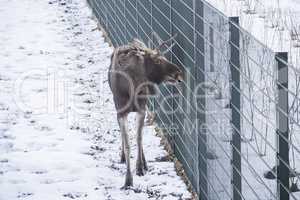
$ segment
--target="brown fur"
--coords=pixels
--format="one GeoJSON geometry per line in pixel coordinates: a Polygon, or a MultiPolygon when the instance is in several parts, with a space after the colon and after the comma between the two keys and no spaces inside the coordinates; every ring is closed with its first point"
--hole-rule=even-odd
{"type": "Polygon", "coordinates": [[[125,188],[133,185],[129,157],[130,151],[127,126],[127,115],[131,112],[138,112],[137,138],[138,148],[137,167],[137,175],[144,175],[147,168],[146,161],[142,146],[142,129],[144,125],[144,120],[147,100],[147,96],[155,94],[155,87],[159,84],[166,81],[173,82],[182,81],[183,73],[181,69],[176,65],[168,61],[157,49],[153,50],[149,49],[142,42],[135,40],[130,44],[116,48],[111,58],[111,64],[109,69],[108,78],[110,87],[113,94],[113,98],[117,112],[117,116],[122,136],[122,157],[121,161],[126,161],[127,169],[125,184],[125,188]]]}

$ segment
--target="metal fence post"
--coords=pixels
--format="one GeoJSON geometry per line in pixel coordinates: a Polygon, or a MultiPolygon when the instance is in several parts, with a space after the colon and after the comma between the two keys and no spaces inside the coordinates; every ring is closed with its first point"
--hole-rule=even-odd
{"type": "Polygon", "coordinates": [[[232,140],[232,163],[231,161],[232,169],[232,180],[233,200],[241,200],[241,154],[241,137],[240,133],[241,129],[240,120],[241,122],[240,109],[240,51],[239,53],[240,41],[239,18],[237,17],[229,17],[229,21],[230,41],[229,39],[230,47],[230,66],[232,86],[231,87],[231,99],[232,117],[231,122],[233,127],[232,140]]]}
{"type": "Polygon", "coordinates": [[[288,53],[284,52],[276,53],[275,57],[277,65],[277,83],[278,101],[276,107],[277,137],[277,180],[277,193],[280,200],[289,200],[289,171],[290,173],[289,166],[289,134],[288,103],[288,67],[287,63],[288,59],[288,53]]]}
{"type": "MultiPolygon", "coordinates": [[[[170,25],[169,29],[170,35],[170,37],[173,36],[173,32],[172,23],[173,23],[172,18],[173,20],[172,11],[172,0],[170,0],[169,4],[170,8],[169,7],[170,11],[169,13],[170,25]]],[[[170,144],[172,149],[175,151],[176,146],[175,143],[175,137],[176,131],[174,130],[172,130],[170,144]]],[[[171,103],[173,110],[172,115],[171,120],[172,118],[172,126],[174,126],[176,121],[175,120],[175,111],[174,113],[175,103],[173,98],[172,101],[172,105],[171,103]]],[[[172,63],[173,61],[173,49],[171,49],[170,60],[172,63]]],[[[175,89],[173,86],[171,90],[173,94],[175,93],[175,89]]]]}
{"type": "MultiPolygon", "coordinates": [[[[196,117],[197,121],[198,141],[198,181],[199,185],[197,189],[197,192],[200,200],[208,200],[208,181],[207,179],[208,175],[207,164],[207,158],[201,155],[206,155],[207,149],[207,141],[206,118],[206,111],[205,113],[206,105],[206,99],[205,95],[206,95],[205,89],[200,87],[200,88],[197,94],[196,104],[197,115],[196,117]]],[[[204,28],[204,5],[203,1],[195,1],[195,13],[198,13],[195,17],[195,29],[198,30],[198,33],[195,33],[195,58],[196,74],[196,78],[197,84],[201,84],[205,83],[205,57],[204,59],[205,51],[204,28]]]]}
{"type": "Polygon", "coordinates": [[[210,72],[214,72],[215,70],[214,71],[215,65],[214,61],[215,57],[214,59],[215,54],[214,49],[215,48],[214,45],[214,29],[210,23],[209,30],[209,44],[210,42],[209,46],[210,50],[209,49],[210,53],[210,72]]]}

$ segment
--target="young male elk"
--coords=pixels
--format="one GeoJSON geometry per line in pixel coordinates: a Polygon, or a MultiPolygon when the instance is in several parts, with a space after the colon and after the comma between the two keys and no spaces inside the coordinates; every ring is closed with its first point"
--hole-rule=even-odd
{"type": "Polygon", "coordinates": [[[117,118],[122,137],[122,143],[121,162],[126,162],[127,170],[124,188],[127,188],[133,185],[133,180],[130,165],[130,150],[127,123],[127,117],[130,112],[137,112],[137,140],[138,150],[136,166],[136,174],[139,176],[143,176],[147,170],[147,166],[142,144],[142,131],[144,124],[145,112],[146,110],[147,96],[154,94],[155,86],[165,81],[174,83],[183,81],[183,72],[178,66],[170,62],[161,54],[159,49],[173,39],[172,38],[159,45],[159,47],[152,49],[147,48],[145,44],[136,39],[127,45],[115,48],[111,58],[111,63],[108,75],[109,84],[113,95],[114,104],[117,111],[117,118]]]}

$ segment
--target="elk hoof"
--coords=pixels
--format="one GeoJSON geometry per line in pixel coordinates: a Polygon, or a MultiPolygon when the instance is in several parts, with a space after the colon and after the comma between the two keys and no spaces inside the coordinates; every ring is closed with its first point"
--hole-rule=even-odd
{"type": "Polygon", "coordinates": [[[147,166],[145,164],[147,163],[141,160],[137,160],[136,167],[136,175],[140,176],[144,176],[147,169],[146,170],[147,166]]]}
{"type": "Polygon", "coordinates": [[[144,176],[146,171],[144,163],[138,163],[136,167],[136,175],[140,176],[144,176]]]}
{"type": "Polygon", "coordinates": [[[125,157],[125,155],[123,153],[121,156],[120,163],[125,163],[126,162],[125,157]]]}
{"type": "Polygon", "coordinates": [[[143,165],[144,170],[147,171],[148,171],[148,167],[146,162],[144,162],[143,165]]]}
{"type": "Polygon", "coordinates": [[[127,190],[131,189],[132,186],[127,186],[125,185],[119,189],[123,190],[127,190]]]}
{"type": "Polygon", "coordinates": [[[136,171],[136,175],[139,176],[144,176],[145,174],[145,170],[142,168],[137,168],[136,171]]]}
{"type": "Polygon", "coordinates": [[[133,185],[133,180],[132,176],[130,177],[126,177],[125,183],[123,187],[121,189],[127,190],[131,188],[133,185]]]}

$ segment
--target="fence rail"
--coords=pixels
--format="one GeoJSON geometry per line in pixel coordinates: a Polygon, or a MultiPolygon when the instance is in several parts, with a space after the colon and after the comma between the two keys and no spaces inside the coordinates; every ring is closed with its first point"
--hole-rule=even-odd
{"type": "Polygon", "coordinates": [[[238,17],[227,17],[204,0],[87,0],[99,22],[106,31],[114,46],[119,46],[127,43],[134,38],[138,38],[151,46],[157,45],[154,34],[165,40],[176,34],[175,44],[166,57],[174,63],[183,66],[186,72],[185,81],[179,86],[175,87],[167,84],[160,86],[160,96],[151,100],[151,106],[157,114],[157,123],[166,135],[177,157],[181,162],[190,181],[201,200],[224,200],[228,199],[241,200],[300,199],[297,184],[300,176],[297,170],[300,166],[299,156],[300,140],[300,101],[299,97],[300,75],[300,70],[288,63],[288,54],[284,52],[274,52],[257,40],[249,33],[240,27],[238,17]]]}

